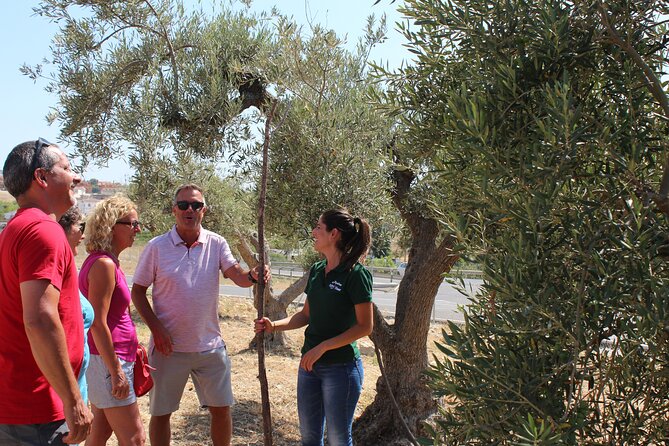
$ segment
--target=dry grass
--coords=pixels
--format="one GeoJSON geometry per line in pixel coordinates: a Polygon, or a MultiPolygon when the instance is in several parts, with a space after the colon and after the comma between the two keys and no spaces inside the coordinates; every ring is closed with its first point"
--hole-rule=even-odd
{"type": "MultiPolygon", "coordinates": [[[[263,445],[260,387],[258,377],[258,364],[256,351],[248,347],[253,337],[252,322],[257,314],[250,299],[221,296],[219,308],[219,318],[222,334],[232,361],[232,385],[236,402],[232,409],[233,423],[233,445],[263,445]]],[[[267,352],[266,365],[273,422],[274,445],[299,445],[299,434],[296,404],[296,384],[300,350],[303,338],[302,329],[286,333],[287,347],[267,352]]],[[[193,385],[189,380],[184,393],[179,410],[172,415],[172,446],[192,446],[210,444],[208,410],[200,408],[193,385]]],[[[365,370],[364,388],[357,408],[356,417],[374,400],[376,382],[380,374],[372,343],[368,338],[363,338],[359,343],[365,370]]],[[[121,262],[127,274],[132,274],[141,248],[134,247],[121,254],[121,262]]],[[[149,408],[148,397],[141,397],[138,403],[148,438],[149,408]]],[[[137,315],[133,314],[141,343],[147,344],[150,334],[148,329],[137,315]]],[[[430,332],[430,351],[434,341],[440,334],[442,325],[434,325],[430,332]]],[[[287,285],[287,281],[278,281],[273,285],[279,289],[287,285]]],[[[79,266],[86,254],[80,252],[76,259],[79,266]]],[[[108,444],[118,446],[113,435],[108,444]]]]}

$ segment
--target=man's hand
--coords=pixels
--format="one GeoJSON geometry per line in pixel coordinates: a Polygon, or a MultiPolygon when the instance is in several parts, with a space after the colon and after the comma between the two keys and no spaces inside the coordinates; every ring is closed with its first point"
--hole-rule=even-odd
{"type": "MultiPolygon", "coordinates": [[[[244,270],[238,263],[236,263],[224,271],[224,277],[231,279],[236,285],[243,287],[250,287],[257,283],[261,266],[259,265],[248,271],[244,270]]],[[[265,283],[268,283],[271,277],[271,273],[269,266],[265,265],[265,275],[264,273],[265,283]]]]}
{"type": "Polygon", "coordinates": [[[81,398],[73,407],[65,407],[65,418],[69,432],[62,439],[64,443],[73,444],[82,443],[90,433],[93,415],[87,405],[83,401],[81,398]]]}
{"type": "MultiPolygon", "coordinates": [[[[262,266],[258,265],[250,271],[250,273],[258,282],[261,267],[262,266]]],[[[264,275],[265,282],[266,284],[270,282],[271,276],[271,271],[268,265],[265,265],[264,270],[265,274],[264,275]]]]}
{"type": "Polygon", "coordinates": [[[155,314],[147,298],[147,291],[148,287],[142,286],[135,283],[133,285],[131,294],[133,303],[138,312],[149,328],[152,334],[154,343],[156,350],[166,356],[169,356],[173,351],[173,341],[169,332],[155,314]]]}
{"type": "Polygon", "coordinates": [[[155,347],[159,352],[166,356],[170,356],[173,351],[173,342],[169,331],[165,328],[163,324],[158,321],[155,325],[151,330],[155,347]]]}

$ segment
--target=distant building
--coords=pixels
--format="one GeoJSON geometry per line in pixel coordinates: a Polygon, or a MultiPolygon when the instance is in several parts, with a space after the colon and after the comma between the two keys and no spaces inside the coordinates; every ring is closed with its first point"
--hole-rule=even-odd
{"type": "Polygon", "coordinates": [[[113,195],[119,193],[125,193],[127,189],[127,185],[122,184],[114,182],[99,181],[98,186],[100,190],[100,194],[108,196],[113,195]]]}
{"type": "Polygon", "coordinates": [[[77,187],[78,188],[83,188],[85,193],[90,194],[92,193],[93,185],[87,181],[81,181],[77,187]]]}
{"type": "Polygon", "coordinates": [[[94,194],[87,194],[77,199],[77,204],[82,214],[87,215],[93,210],[96,204],[100,201],[106,197],[99,194],[92,195],[94,194]]]}
{"type": "Polygon", "coordinates": [[[109,196],[113,195],[117,193],[124,193],[127,189],[127,185],[122,184],[114,182],[98,181],[100,180],[92,179],[88,181],[82,181],[78,186],[78,188],[83,188],[86,194],[109,196]]]}
{"type": "Polygon", "coordinates": [[[125,193],[127,189],[127,186],[119,183],[100,181],[94,179],[91,181],[82,181],[75,189],[75,196],[77,199],[77,204],[82,214],[86,215],[90,213],[98,202],[115,194],[120,193],[125,193]]]}
{"type": "Polygon", "coordinates": [[[75,198],[79,199],[83,197],[88,193],[85,187],[80,185],[78,185],[78,186],[74,188],[74,192],[75,198]]]}
{"type": "MultiPolygon", "coordinates": [[[[87,181],[82,181],[74,190],[74,194],[79,208],[83,215],[88,215],[94,208],[98,202],[108,197],[118,193],[125,193],[127,190],[127,186],[119,183],[93,180],[94,184],[87,181]],[[95,188],[95,193],[92,192],[95,188]]],[[[2,180],[2,175],[0,175],[0,201],[14,201],[14,199],[8,192],[4,191],[4,183],[2,180]]],[[[6,224],[14,215],[16,211],[12,211],[0,215],[0,231],[6,224]]]]}

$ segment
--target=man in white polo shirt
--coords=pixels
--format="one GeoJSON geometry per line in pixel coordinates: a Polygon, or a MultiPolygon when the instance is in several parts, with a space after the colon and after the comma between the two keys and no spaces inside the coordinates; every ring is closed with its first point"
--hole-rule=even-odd
{"type": "Polygon", "coordinates": [[[201,223],[207,210],[202,189],[195,184],[184,184],[176,190],[172,209],[177,223],[172,230],[151,240],[142,252],[133,278],[132,301],[152,333],[149,363],[157,369],[152,374],[155,384],[150,394],[150,406],[151,418],[149,432],[152,446],[168,446],[171,438],[170,417],[178,408],[187,380],[191,376],[201,405],[209,409],[211,416],[211,436],[214,446],[229,446],[231,442],[232,424],[230,410],[233,400],[230,378],[230,363],[221,334],[218,319],[219,271],[240,287],[249,287],[258,281],[258,268],[248,271],[243,270],[231,253],[227,242],[222,236],[202,228],[201,223]],[[152,308],[147,299],[147,288],[153,284],[152,308]]]}

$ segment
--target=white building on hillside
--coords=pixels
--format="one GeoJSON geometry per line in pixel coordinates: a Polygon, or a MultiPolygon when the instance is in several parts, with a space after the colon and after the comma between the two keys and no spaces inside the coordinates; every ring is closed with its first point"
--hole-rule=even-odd
{"type": "Polygon", "coordinates": [[[102,199],[97,195],[92,195],[86,194],[81,197],[77,199],[77,205],[80,211],[84,215],[88,215],[92,211],[95,206],[102,199]]]}

